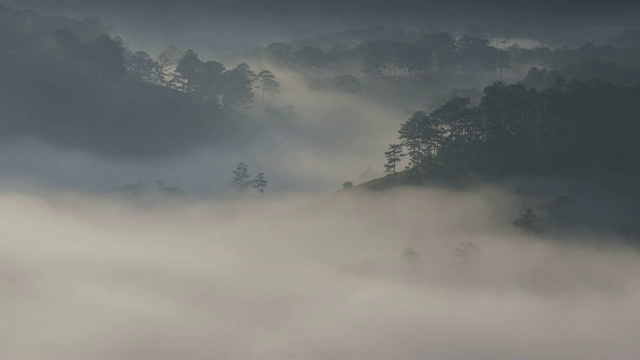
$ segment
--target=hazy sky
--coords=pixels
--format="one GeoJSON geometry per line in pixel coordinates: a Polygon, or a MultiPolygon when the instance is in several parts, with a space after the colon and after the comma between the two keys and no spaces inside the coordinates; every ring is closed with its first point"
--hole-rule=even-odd
{"type": "Polygon", "coordinates": [[[229,0],[9,0],[7,4],[51,13],[68,14],[79,16],[100,16],[105,22],[114,26],[119,33],[127,35],[130,41],[138,47],[145,48],[154,47],[144,43],[151,41],[164,44],[179,43],[186,47],[208,47],[222,53],[240,51],[255,45],[340,30],[350,27],[381,23],[418,27],[423,26],[462,30],[469,24],[480,22],[510,22],[521,25],[527,23],[542,25],[549,23],[557,25],[585,27],[598,25],[633,26],[640,15],[640,6],[636,0],[542,0],[534,1],[512,0],[450,0],[446,1],[404,0],[397,1],[373,0],[338,0],[316,1],[284,0],[267,1],[259,0],[239,1],[229,0]]]}

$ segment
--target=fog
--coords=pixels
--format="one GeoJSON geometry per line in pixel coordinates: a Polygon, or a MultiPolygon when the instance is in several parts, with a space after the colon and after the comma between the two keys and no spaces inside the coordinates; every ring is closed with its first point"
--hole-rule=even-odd
{"type": "Polygon", "coordinates": [[[640,7],[631,0],[551,1],[361,1],[158,1],[0,0],[0,31],[0,320],[0,359],[511,359],[640,359],[640,285],[639,162],[640,31],[636,27],[640,7]]]}
{"type": "MultiPolygon", "coordinates": [[[[397,140],[397,128],[414,111],[422,108],[453,89],[481,89],[499,78],[492,72],[460,74],[455,78],[430,82],[412,79],[361,79],[368,89],[360,95],[334,91],[332,82],[335,74],[322,75],[317,78],[281,68],[252,55],[253,46],[281,40],[302,39],[311,35],[337,31],[347,28],[375,24],[374,20],[359,22],[355,4],[333,10],[341,14],[334,24],[327,14],[309,4],[293,7],[290,14],[303,14],[303,20],[314,19],[307,29],[296,28],[297,21],[281,21],[283,5],[275,6],[264,15],[266,4],[243,9],[229,2],[193,2],[179,6],[166,1],[153,8],[148,1],[129,5],[120,1],[98,3],[71,1],[48,3],[37,1],[9,2],[19,8],[34,8],[45,13],[75,16],[106,16],[104,22],[122,36],[130,51],[145,50],[155,56],[168,45],[175,44],[183,49],[193,48],[201,54],[203,60],[220,60],[229,69],[241,62],[248,62],[254,70],[272,69],[281,85],[281,96],[266,99],[266,105],[278,108],[292,106],[296,116],[282,121],[267,119],[257,95],[253,109],[242,111],[241,119],[228,119],[221,113],[200,113],[184,94],[169,91],[166,87],[148,88],[146,84],[96,81],[105,88],[95,94],[86,91],[83,81],[65,83],[65,79],[50,82],[53,89],[40,85],[51,64],[27,63],[24,71],[10,71],[2,120],[4,127],[0,156],[0,183],[74,190],[107,191],[127,184],[141,182],[149,184],[158,179],[198,195],[221,196],[228,192],[230,173],[235,164],[245,160],[253,173],[264,171],[272,181],[270,190],[278,192],[314,192],[335,190],[347,179],[359,183],[383,172],[384,148],[397,140]],[[214,129],[202,125],[203,119],[222,124],[214,129]],[[248,51],[251,56],[230,55],[248,51]],[[31,73],[37,67],[43,73],[31,73]]],[[[427,23],[415,24],[391,11],[384,23],[398,23],[408,30],[429,27],[427,23]]],[[[508,82],[519,82],[529,68],[514,66],[499,77],[508,82]]],[[[441,27],[455,29],[459,35],[470,22],[450,22],[441,27]]],[[[382,16],[385,5],[368,11],[382,16]]],[[[411,8],[424,10],[422,5],[411,1],[411,8]]],[[[437,5],[444,14],[451,10],[447,6],[437,5]]]]}
{"type": "MultiPolygon", "coordinates": [[[[63,190],[106,191],[128,184],[141,182],[150,184],[158,179],[200,196],[224,196],[230,189],[231,172],[238,162],[243,161],[249,164],[252,173],[265,172],[273,182],[270,190],[277,192],[312,192],[336,190],[348,179],[358,183],[371,178],[361,177],[370,166],[379,175],[383,173],[384,158],[380,151],[397,138],[397,128],[411,109],[394,105],[393,98],[382,104],[358,95],[334,92],[331,87],[324,89],[312,89],[304,78],[285,71],[275,71],[281,83],[281,97],[265,97],[265,105],[277,108],[292,106],[295,115],[287,119],[271,119],[265,114],[259,98],[256,105],[245,113],[247,120],[243,133],[201,141],[193,140],[183,136],[172,136],[173,128],[169,127],[155,131],[154,135],[131,139],[137,144],[148,144],[159,152],[149,156],[128,145],[130,139],[114,137],[103,148],[83,138],[83,144],[59,145],[71,141],[68,131],[37,137],[19,137],[0,143],[0,166],[5,169],[0,178],[6,184],[44,187],[63,190]]],[[[105,137],[99,132],[87,132],[88,139],[105,137]]],[[[251,66],[257,69],[269,68],[269,64],[254,62],[251,66]]],[[[414,107],[420,107],[420,101],[415,101],[414,107]]]]}
{"type": "Polygon", "coordinates": [[[449,359],[512,359],[516,358],[591,359],[637,358],[640,348],[635,340],[640,323],[637,307],[640,296],[638,253],[621,245],[595,246],[589,238],[550,239],[521,235],[508,223],[518,209],[518,197],[495,187],[458,192],[428,189],[396,191],[377,195],[355,194],[271,199],[262,203],[254,199],[220,203],[194,202],[136,204],[108,198],[66,193],[3,193],[0,199],[3,232],[0,286],[2,296],[1,357],[16,359],[55,358],[80,359],[85,358],[344,359],[360,358],[449,359]],[[464,259],[454,256],[457,247],[472,241],[478,248],[464,259]],[[407,247],[414,249],[420,259],[400,256],[407,247]]]}

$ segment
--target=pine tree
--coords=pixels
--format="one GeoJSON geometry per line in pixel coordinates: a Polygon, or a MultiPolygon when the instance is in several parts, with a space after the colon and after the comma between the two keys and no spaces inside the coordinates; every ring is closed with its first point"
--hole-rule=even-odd
{"type": "Polygon", "coordinates": [[[163,86],[173,87],[174,70],[177,63],[183,55],[182,51],[176,47],[172,45],[170,46],[160,54],[157,60],[159,68],[160,76],[160,81],[163,86]]]}
{"type": "Polygon", "coordinates": [[[252,107],[254,95],[253,88],[253,84],[256,79],[256,75],[246,63],[242,63],[234,68],[223,73],[224,82],[223,97],[223,102],[225,107],[235,109],[252,107]]]}
{"type": "Polygon", "coordinates": [[[385,168],[387,173],[395,174],[397,165],[401,160],[402,156],[403,157],[407,155],[403,153],[402,145],[398,144],[390,144],[389,151],[385,152],[385,156],[387,160],[387,164],[385,164],[385,168]]]}
{"type": "Polygon", "coordinates": [[[261,200],[263,200],[264,193],[265,189],[266,188],[268,183],[264,178],[264,173],[260,172],[253,181],[251,186],[259,192],[261,196],[261,200]]]}
{"type": "Polygon", "coordinates": [[[248,170],[248,166],[243,162],[241,162],[237,165],[236,170],[233,171],[234,177],[232,181],[232,185],[240,194],[247,190],[251,182],[248,180],[250,177],[248,170]]]}
{"type": "Polygon", "coordinates": [[[264,105],[264,98],[265,92],[272,96],[279,95],[280,93],[280,84],[277,80],[275,76],[271,71],[267,70],[262,70],[257,76],[257,80],[259,84],[258,88],[260,88],[262,93],[261,96],[261,104],[264,105]]]}
{"type": "Polygon", "coordinates": [[[173,81],[176,88],[184,92],[192,93],[196,90],[199,74],[201,71],[204,63],[199,58],[196,52],[189,49],[179,61],[174,73],[173,81]]]}

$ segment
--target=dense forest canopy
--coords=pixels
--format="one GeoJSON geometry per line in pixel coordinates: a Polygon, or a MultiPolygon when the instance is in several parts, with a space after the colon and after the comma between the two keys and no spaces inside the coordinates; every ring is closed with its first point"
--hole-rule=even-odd
{"type": "Polygon", "coordinates": [[[232,120],[237,109],[253,105],[256,74],[248,65],[242,63],[230,69],[213,60],[202,61],[193,50],[184,52],[172,46],[155,59],[145,52],[127,49],[122,39],[104,34],[110,30],[95,19],[80,21],[67,18],[42,16],[30,11],[16,11],[3,6],[0,10],[0,75],[3,80],[0,86],[0,113],[4,117],[2,137],[35,136],[59,146],[82,149],[108,156],[153,156],[183,151],[198,144],[222,139],[222,134],[234,132],[238,125],[232,120]]]}
{"type": "MultiPolygon", "coordinates": [[[[640,61],[640,37],[636,29],[624,29],[601,44],[586,43],[576,48],[559,47],[553,48],[544,46],[532,39],[523,39],[509,32],[501,36],[481,27],[470,32],[470,35],[455,36],[448,32],[436,30],[422,31],[408,31],[395,27],[376,26],[368,28],[352,29],[337,33],[312,37],[288,43],[277,41],[255,51],[257,58],[266,59],[276,66],[296,71],[309,76],[338,76],[346,74],[369,78],[407,76],[425,77],[434,74],[495,74],[497,79],[502,79],[503,71],[508,70],[516,76],[523,76],[532,67],[559,71],[564,67],[565,77],[584,80],[602,78],[619,83],[624,72],[631,71],[640,61]]],[[[564,76],[555,72],[551,77],[564,76]]],[[[627,78],[625,84],[634,81],[627,78]]]]}
{"type": "Polygon", "coordinates": [[[589,177],[601,174],[640,175],[637,156],[640,150],[640,86],[628,87],[610,84],[599,80],[565,82],[559,79],[553,87],[540,91],[520,84],[508,85],[497,83],[485,88],[479,106],[469,106],[469,99],[455,97],[431,113],[416,112],[399,128],[400,139],[407,152],[410,168],[428,178],[459,178],[467,176],[501,176],[517,174],[589,177]]]}

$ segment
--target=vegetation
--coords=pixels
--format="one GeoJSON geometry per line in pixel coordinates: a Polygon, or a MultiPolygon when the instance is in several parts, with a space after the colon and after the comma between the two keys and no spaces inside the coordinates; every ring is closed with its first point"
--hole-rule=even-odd
{"type": "Polygon", "coordinates": [[[249,182],[250,176],[248,170],[248,166],[244,162],[240,162],[237,166],[233,173],[234,176],[232,182],[232,187],[240,194],[247,190],[251,184],[250,180],[249,182]]]}
{"type": "Polygon", "coordinates": [[[399,138],[407,153],[411,170],[426,179],[455,179],[475,175],[490,177],[518,174],[578,176],[585,177],[604,173],[638,175],[639,171],[635,163],[639,147],[640,127],[637,120],[640,115],[640,87],[623,87],[599,81],[572,81],[567,84],[559,82],[555,87],[541,91],[519,84],[507,85],[499,82],[485,88],[479,106],[470,106],[469,99],[455,97],[431,113],[417,111],[400,127],[399,138]]]}
{"type": "MultiPolygon", "coordinates": [[[[290,68],[313,75],[321,71],[339,73],[360,72],[366,77],[421,75],[431,72],[472,71],[494,72],[509,66],[509,55],[506,51],[490,46],[489,40],[467,36],[457,39],[445,32],[424,33],[413,41],[385,39],[372,39],[350,47],[342,45],[338,45],[327,50],[318,47],[304,46],[297,48],[293,45],[284,43],[273,43],[257,52],[258,57],[266,58],[278,66],[290,68]]],[[[349,78],[343,78],[339,83],[348,83],[349,78]]]]}
{"type": "MultiPolygon", "coordinates": [[[[6,120],[3,136],[7,137],[28,135],[37,137],[58,146],[77,148],[109,157],[134,156],[157,156],[176,153],[200,144],[226,140],[221,134],[235,133],[242,128],[238,121],[238,110],[253,105],[256,76],[249,66],[242,63],[228,70],[220,62],[201,60],[194,50],[183,52],[173,45],[154,60],[147,52],[130,50],[121,38],[108,36],[109,29],[94,18],[82,21],[59,17],[40,16],[30,11],[19,11],[0,6],[0,94],[0,116],[6,120]]],[[[277,92],[277,81],[272,74],[265,92],[272,95],[277,92]]]]}
{"type": "Polygon", "coordinates": [[[244,162],[240,162],[236,167],[236,168],[233,172],[233,178],[231,184],[238,194],[241,195],[250,187],[257,190],[262,200],[264,199],[264,193],[269,181],[266,180],[263,172],[258,173],[254,180],[250,180],[251,176],[248,170],[248,166],[244,162]]]}
{"type": "Polygon", "coordinates": [[[612,62],[605,62],[595,59],[591,59],[577,64],[572,64],[556,69],[549,69],[534,67],[529,70],[522,82],[523,85],[541,90],[552,88],[560,81],[583,80],[581,81],[596,80],[600,80],[617,85],[632,86],[640,85],[640,65],[622,65],[612,62]]]}
{"type": "Polygon", "coordinates": [[[280,94],[280,84],[277,80],[275,76],[271,71],[267,70],[262,70],[257,76],[257,80],[259,84],[258,88],[261,89],[261,103],[264,107],[264,99],[265,93],[274,96],[280,94]]]}
{"type": "Polygon", "coordinates": [[[262,201],[264,197],[264,192],[268,184],[264,177],[264,173],[260,172],[253,181],[252,186],[255,189],[260,193],[261,199],[262,201]]]}
{"type": "Polygon", "coordinates": [[[407,156],[403,152],[402,145],[398,144],[393,144],[389,146],[389,151],[385,152],[385,156],[387,160],[387,164],[385,164],[385,168],[387,172],[393,175],[396,173],[397,164],[401,161],[402,157],[407,156]]]}

